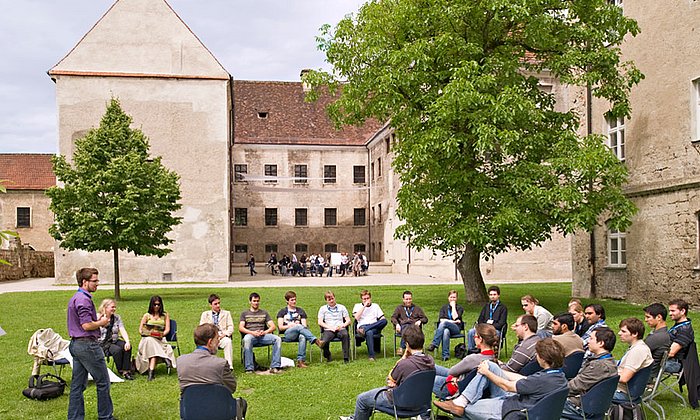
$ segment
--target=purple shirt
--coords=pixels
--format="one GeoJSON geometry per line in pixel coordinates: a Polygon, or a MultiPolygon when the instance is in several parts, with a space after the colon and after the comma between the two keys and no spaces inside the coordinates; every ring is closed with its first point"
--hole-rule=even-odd
{"type": "Polygon", "coordinates": [[[87,331],[83,329],[82,324],[97,321],[97,316],[95,307],[90,293],[80,287],[69,301],[67,313],[67,320],[68,332],[71,338],[89,337],[97,340],[101,337],[99,328],[91,331],[87,331]]]}

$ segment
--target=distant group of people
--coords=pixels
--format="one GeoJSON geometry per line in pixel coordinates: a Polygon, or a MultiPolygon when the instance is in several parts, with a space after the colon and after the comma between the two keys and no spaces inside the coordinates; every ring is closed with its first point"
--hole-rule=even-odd
{"type": "MultiPolygon", "coordinates": [[[[321,277],[325,274],[328,277],[332,277],[334,273],[342,277],[351,274],[355,276],[367,275],[369,266],[369,262],[366,256],[360,252],[356,252],[350,257],[347,252],[340,253],[336,261],[333,263],[331,253],[326,253],[325,257],[320,254],[312,254],[308,257],[305,252],[298,258],[295,252],[289,256],[285,254],[279,259],[274,251],[267,260],[266,267],[272,275],[291,276],[317,276],[321,277]]],[[[250,270],[250,275],[253,276],[257,274],[256,268],[256,261],[254,255],[250,253],[247,264],[250,270]]]]}

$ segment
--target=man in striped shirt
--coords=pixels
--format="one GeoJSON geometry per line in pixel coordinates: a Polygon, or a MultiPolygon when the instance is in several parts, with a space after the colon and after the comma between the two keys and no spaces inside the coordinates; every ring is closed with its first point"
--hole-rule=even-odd
{"type": "Polygon", "coordinates": [[[515,347],[511,359],[502,368],[506,371],[518,373],[526,364],[535,359],[535,346],[540,339],[537,335],[537,320],[534,316],[525,314],[518,317],[516,321],[511,328],[515,331],[516,335],[520,341],[515,347]]]}

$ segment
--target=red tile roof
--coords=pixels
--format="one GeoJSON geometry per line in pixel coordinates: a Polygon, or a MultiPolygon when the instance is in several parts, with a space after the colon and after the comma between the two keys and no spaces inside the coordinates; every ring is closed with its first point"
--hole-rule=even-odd
{"type": "Polygon", "coordinates": [[[52,170],[51,158],[53,154],[0,154],[0,179],[8,190],[44,190],[52,186],[56,185],[56,178],[52,170]]]}
{"type": "Polygon", "coordinates": [[[304,95],[302,82],[254,81],[234,81],[234,87],[235,143],[250,144],[276,144],[363,145],[382,125],[374,121],[368,121],[361,127],[350,126],[337,131],[326,113],[326,107],[333,99],[329,96],[322,96],[318,101],[310,103],[304,101],[304,95]],[[258,113],[267,113],[266,118],[261,118],[258,113]]]}

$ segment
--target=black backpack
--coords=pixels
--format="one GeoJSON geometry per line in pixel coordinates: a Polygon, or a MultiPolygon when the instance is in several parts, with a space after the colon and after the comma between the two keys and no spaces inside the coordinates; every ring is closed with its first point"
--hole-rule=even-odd
{"type": "Polygon", "coordinates": [[[465,344],[464,343],[460,343],[455,346],[454,351],[455,358],[460,360],[464,358],[467,354],[467,349],[465,344]]]}
{"type": "Polygon", "coordinates": [[[63,379],[52,374],[47,374],[43,375],[32,375],[29,379],[29,387],[22,391],[23,395],[28,398],[38,400],[46,400],[56,398],[64,394],[66,383],[63,379]]]}

